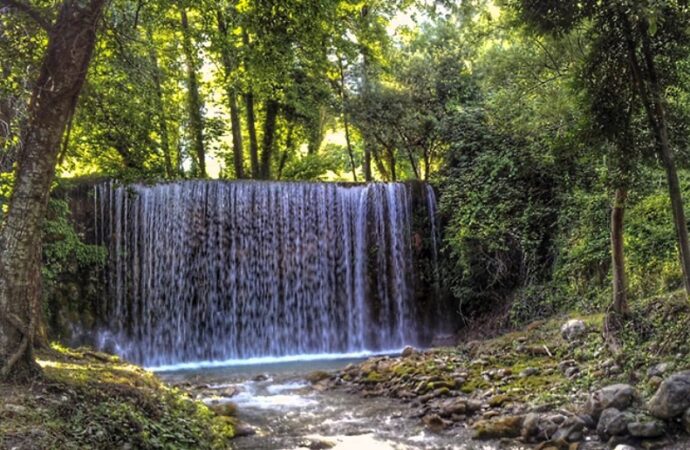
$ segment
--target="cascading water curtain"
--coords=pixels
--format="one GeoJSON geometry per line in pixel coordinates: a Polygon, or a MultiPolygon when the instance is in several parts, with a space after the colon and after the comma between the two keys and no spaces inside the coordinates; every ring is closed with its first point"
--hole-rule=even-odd
{"type": "Polygon", "coordinates": [[[151,366],[198,361],[219,361],[256,357],[372,351],[400,348],[418,341],[418,326],[412,282],[411,191],[405,184],[338,185],[322,183],[230,182],[192,181],[152,186],[103,184],[96,187],[96,238],[110,249],[107,280],[110,295],[107,307],[108,331],[123,357],[151,366]]]}

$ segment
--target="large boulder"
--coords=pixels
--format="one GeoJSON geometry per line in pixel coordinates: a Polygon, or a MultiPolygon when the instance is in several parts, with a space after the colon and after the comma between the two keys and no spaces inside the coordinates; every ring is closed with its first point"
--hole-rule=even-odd
{"type": "Polygon", "coordinates": [[[584,321],[577,319],[571,319],[564,324],[561,328],[561,334],[564,339],[571,341],[579,338],[585,335],[587,331],[584,321]]]}
{"type": "Polygon", "coordinates": [[[597,427],[597,433],[601,438],[605,440],[612,436],[624,435],[628,430],[628,424],[635,421],[635,419],[633,415],[619,410],[615,408],[606,408],[601,414],[597,427]]]}
{"type": "Polygon", "coordinates": [[[663,419],[669,419],[682,415],[690,406],[690,371],[683,371],[672,375],[662,382],[655,395],[648,402],[647,407],[653,416],[663,419]]]}
{"type": "Polygon", "coordinates": [[[584,409],[584,413],[590,415],[596,420],[606,408],[615,408],[619,410],[625,410],[630,406],[637,396],[636,390],[631,386],[627,384],[615,384],[603,388],[592,393],[585,404],[584,409]]]}

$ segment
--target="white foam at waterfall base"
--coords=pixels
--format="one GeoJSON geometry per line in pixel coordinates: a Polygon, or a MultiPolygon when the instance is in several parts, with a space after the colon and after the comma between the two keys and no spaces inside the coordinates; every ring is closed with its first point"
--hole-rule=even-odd
{"type": "Polygon", "coordinates": [[[191,370],[232,367],[255,366],[296,362],[323,361],[332,361],[352,359],[358,359],[377,356],[401,354],[402,349],[391,349],[393,350],[373,351],[365,351],[346,353],[318,354],[305,354],[271,357],[258,357],[243,359],[231,359],[220,361],[207,361],[189,362],[149,367],[145,369],[155,372],[173,372],[191,370]]]}

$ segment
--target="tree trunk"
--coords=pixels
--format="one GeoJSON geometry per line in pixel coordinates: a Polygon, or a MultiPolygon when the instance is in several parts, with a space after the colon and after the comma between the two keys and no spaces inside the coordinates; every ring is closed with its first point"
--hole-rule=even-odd
{"type": "Polygon", "coordinates": [[[690,296],[690,242],[679,180],[669,139],[667,122],[662,91],[646,27],[644,27],[642,39],[643,49],[651,93],[652,111],[657,127],[657,143],[666,173],[673,216],[677,236],[686,295],[690,296]]]}
{"type": "Polygon", "coordinates": [[[613,310],[620,315],[625,315],[629,312],[627,298],[627,285],[624,254],[624,222],[625,204],[627,197],[627,192],[624,188],[620,187],[615,190],[615,196],[611,216],[611,237],[613,280],[613,310]]]}
{"type": "Polygon", "coordinates": [[[391,148],[386,148],[386,152],[388,153],[390,175],[391,177],[390,181],[395,182],[397,181],[396,168],[396,164],[395,149],[391,148]]]}
{"type": "Polygon", "coordinates": [[[339,63],[340,83],[340,90],[342,105],[342,112],[345,135],[346,143],[353,176],[353,181],[357,182],[356,164],[355,161],[353,147],[351,141],[349,122],[346,105],[347,105],[348,98],[347,89],[345,83],[345,73],[342,58],[338,58],[339,63]]]}
{"type": "MultiPolygon", "coordinates": [[[[363,148],[364,146],[364,160],[363,165],[365,181],[370,183],[373,179],[372,174],[372,145],[366,137],[364,137],[363,148]]],[[[363,66],[362,75],[363,93],[366,97],[370,91],[369,75],[368,77],[369,63],[368,58],[365,51],[362,51],[362,64],[363,66]]]]}
{"type": "Polygon", "coordinates": [[[244,94],[245,107],[247,119],[247,125],[250,143],[250,161],[252,178],[257,179],[260,177],[260,173],[258,143],[256,129],[256,118],[254,108],[254,94],[250,91],[244,94]]]}
{"type": "MultiPolygon", "coordinates": [[[[369,177],[364,179],[368,182],[372,181],[371,170],[371,164],[372,159],[379,173],[385,181],[390,181],[390,177],[387,169],[381,158],[377,149],[373,146],[369,148],[374,150],[370,152],[369,171],[369,177]]],[[[365,143],[367,141],[365,138],[365,143]]]]}
{"type": "Polygon", "coordinates": [[[270,179],[271,175],[271,163],[276,133],[277,121],[279,110],[279,104],[275,99],[270,99],[265,102],[265,115],[261,161],[261,179],[270,179]]]}
{"type": "MultiPolygon", "coordinates": [[[[256,119],[254,107],[254,95],[250,86],[244,95],[245,107],[247,118],[247,125],[250,143],[250,155],[251,173],[253,179],[258,179],[260,175],[258,140],[257,141],[256,124],[256,119]]],[[[250,46],[250,41],[249,36],[246,30],[242,30],[243,45],[248,49],[250,46]]],[[[248,62],[245,58],[244,64],[246,72],[250,73],[248,62]]]]}
{"type": "Polygon", "coordinates": [[[149,49],[149,57],[152,68],[152,80],[154,85],[156,105],[158,112],[158,125],[160,136],[161,149],[163,153],[165,166],[166,178],[171,179],[175,177],[170,146],[169,137],[167,126],[167,118],[162,89],[162,79],[161,72],[158,61],[158,57],[154,40],[153,35],[152,27],[147,24],[146,31],[149,49]]]}
{"type": "Polygon", "coordinates": [[[673,217],[679,249],[680,260],[683,273],[683,279],[686,295],[690,298],[690,243],[679,181],[672,150],[670,145],[661,88],[649,39],[648,31],[646,23],[642,22],[640,33],[642,41],[642,48],[646,69],[643,73],[639,62],[631,25],[628,17],[624,12],[622,17],[628,52],[635,87],[644,107],[652,133],[656,142],[657,153],[662,161],[666,174],[673,217]]]}
{"type": "Polygon", "coordinates": [[[282,152],[278,166],[278,171],[276,179],[281,181],[289,155],[294,153],[295,149],[294,130],[294,123],[288,119],[288,127],[285,144],[285,148],[284,152],[282,152]]]}
{"type": "Polygon", "coordinates": [[[22,132],[22,143],[12,197],[0,233],[0,378],[21,380],[35,375],[39,370],[33,358],[33,339],[42,309],[40,303],[40,284],[41,226],[44,219],[51,185],[54,177],[60,142],[68,120],[75,107],[84,82],[93,51],[100,19],[106,0],[65,0],[62,5],[55,24],[51,27],[47,48],[29,106],[27,123],[22,132]]]}
{"type": "Polygon", "coordinates": [[[233,146],[233,161],[235,176],[238,180],[244,178],[244,157],[240,113],[237,101],[237,91],[230,81],[231,77],[236,65],[228,47],[228,29],[227,22],[221,11],[217,13],[218,30],[222,38],[221,49],[220,48],[222,62],[225,73],[225,78],[226,90],[229,104],[231,123],[231,127],[233,146]]]}
{"type": "Polygon", "coordinates": [[[193,45],[191,35],[186,9],[180,5],[181,25],[183,37],[183,49],[185,56],[187,68],[188,82],[188,105],[190,121],[190,132],[194,154],[197,166],[196,175],[201,178],[206,178],[205,149],[203,131],[204,123],[202,111],[203,107],[199,89],[199,85],[197,75],[197,59],[193,45]]]}

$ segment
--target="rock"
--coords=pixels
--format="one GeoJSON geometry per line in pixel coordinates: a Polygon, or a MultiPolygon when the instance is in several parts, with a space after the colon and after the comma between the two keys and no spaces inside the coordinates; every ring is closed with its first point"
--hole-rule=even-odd
{"type": "Polygon", "coordinates": [[[474,400],[467,400],[466,403],[467,412],[470,414],[474,414],[482,409],[482,404],[480,401],[474,400]]]}
{"type": "Polygon", "coordinates": [[[634,447],[629,445],[623,444],[619,444],[613,449],[616,450],[638,450],[634,447]]]}
{"type": "Polygon", "coordinates": [[[584,321],[576,319],[572,319],[567,322],[561,327],[561,334],[564,339],[571,341],[580,338],[586,334],[586,326],[584,321]]]}
{"type": "Polygon", "coordinates": [[[416,351],[413,347],[409,346],[406,346],[403,350],[401,354],[401,355],[403,358],[407,358],[414,355],[416,352],[416,351]]]}
{"type": "Polygon", "coordinates": [[[573,367],[577,367],[577,363],[575,360],[569,359],[568,360],[564,360],[558,363],[558,370],[563,373],[565,373],[568,369],[573,367]]]}
{"type": "Polygon", "coordinates": [[[541,419],[539,415],[534,413],[529,413],[524,417],[521,435],[526,440],[532,437],[537,435],[539,432],[539,423],[541,419]]]}
{"type": "Polygon", "coordinates": [[[690,371],[685,371],[674,374],[662,382],[655,395],[648,402],[647,407],[653,416],[663,419],[669,419],[682,415],[684,411],[690,407],[690,371]]]}
{"type": "Polygon", "coordinates": [[[655,420],[640,422],[642,421],[628,423],[627,427],[628,431],[632,436],[642,438],[654,438],[663,436],[665,433],[665,428],[663,423],[659,421],[655,420]]]}
{"type": "Polygon", "coordinates": [[[502,368],[497,370],[496,374],[496,378],[501,379],[507,378],[508,377],[512,375],[512,370],[508,368],[502,368]]]}
{"type": "Polygon", "coordinates": [[[684,412],[683,416],[682,421],[685,431],[690,434],[690,408],[689,408],[684,412]]]}
{"type": "Polygon", "coordinates": [[[634,417],[615,408],[606,408],[601,414],[597,427],[597,432],[602,439],[607,439],[608,437],[621,435],[627,433],[627,424],[634,421],[634,417]]]}
{"type": "Polygon", "coordinates": [[[332,448],[337,445],[333,442],[322,440],[307,440],[299,444],[299,448],[305,448],[311,450],[324,450],[332,448]]]}
{"type": "Polygon", "coordinates": [[[576,377],[579,374],[580,370],[578,367],[572,366],[574,367],[570,367],[565,370],[564,374],[567,378],[572,379],[576,377]]]}
{"type": "Polygon", "coordinates": [[[604,409],[611,408],[615,408],[621,410],[627,409],[632,403],[637,396],[635,389],[631,386],[627,384],[617,384],[608,386],[596,391],[590,395],[584,406],[584,413],[591,415],[596,421],[604,409]]]}
{"type": "Polygon", "coordinates": [[[208,408],[218,416],[223,416],[227,417],[234,416],[237,411],[237,405],[231,402],[222,402],[224,403],[214,402],[216,403],[209,404],[208,408]]]}
{"type": "Polygon", "coordinates": [[[315,371],[308,374],[305,378],[306,380],[312,384],[315,384],[327,379],[328,379],[332,376],[327,372],[323,371],[315,371]]]}
{"type": "Polygon", "coordinates": [[[220,396],[228,398],[236,395],[241,391],[235,386],[231,386],[222,390],[219,394],[220,396]]]}
{"type": "Polygon", "coordinates": [[[660,363],[650,367],[647,371],[647,376],[651,378],[652,377],[659,377],[666,373],[670,367],[670,364],[666,362],[661,362],[663,363],[660,363]]]}
{"type": "Polygon", "coordinates": [[[484,412],[481,417],[483,418],[481,419],[490,419],[501,415],[501,413],[495,410],[491,410],[484,412]]]}
{"type": "Polygon", "coordinates": [[[446,402],[442,405],[440,414],[444,417],[448,417],[457,414],[467,414],[468,410],[466,401],[462,399],[453,399],[446,402]]]}
{"type": "Polygon", "coordinates": [[[267,381],[269,378],[269,376],[265,374],[259,374],[252,378],[252,381],[258,382],[267,381]]]}
{"type": "Polygon", "coordinates": [[[504,416],[490,420],[478,420],[473,426],[474,432],[473,439],[489,439],[512,438],[520,437],[524,421],[524,416],[504,416]]]}
{"type": "Polygon", "coordinates": [[[520,378],[526,378],[532,376],[533,376],[539,373],[538,369],[533,367],[529,367],[521,371],[519,375],[520,378]]]}
{"type": "Polygon", "coordinates": [[[553,435],[552,440],[558,442],[558,441],[573,442],[581,440],[583,435],[582,432],[586,426],[585,421],[577,416],[570,416],[563,421],[558,429],[553,435]]]}
{"type": "Polygon", "coordinates": [[[256,434],[256,430],[245,422],[238,421],[233,424],[234,425],[235,437],[239,437],[250,436],[256,434]]]}
{"type": "Polygon", "coordinates": [[[451,425],[451,422],[443,419],[439,416],[435,414],[431,414],[423,417],[422,421],[427,428],[434,432],[438,432],[446,428],[451,425]]]}
{"type": "Polygon", "coordinates": [[[500,407],[506,403],[511,400],[511,397],[507,395],[503,394],[492,396],[488,401],[489,406],[495,408],[500,407]]]}

